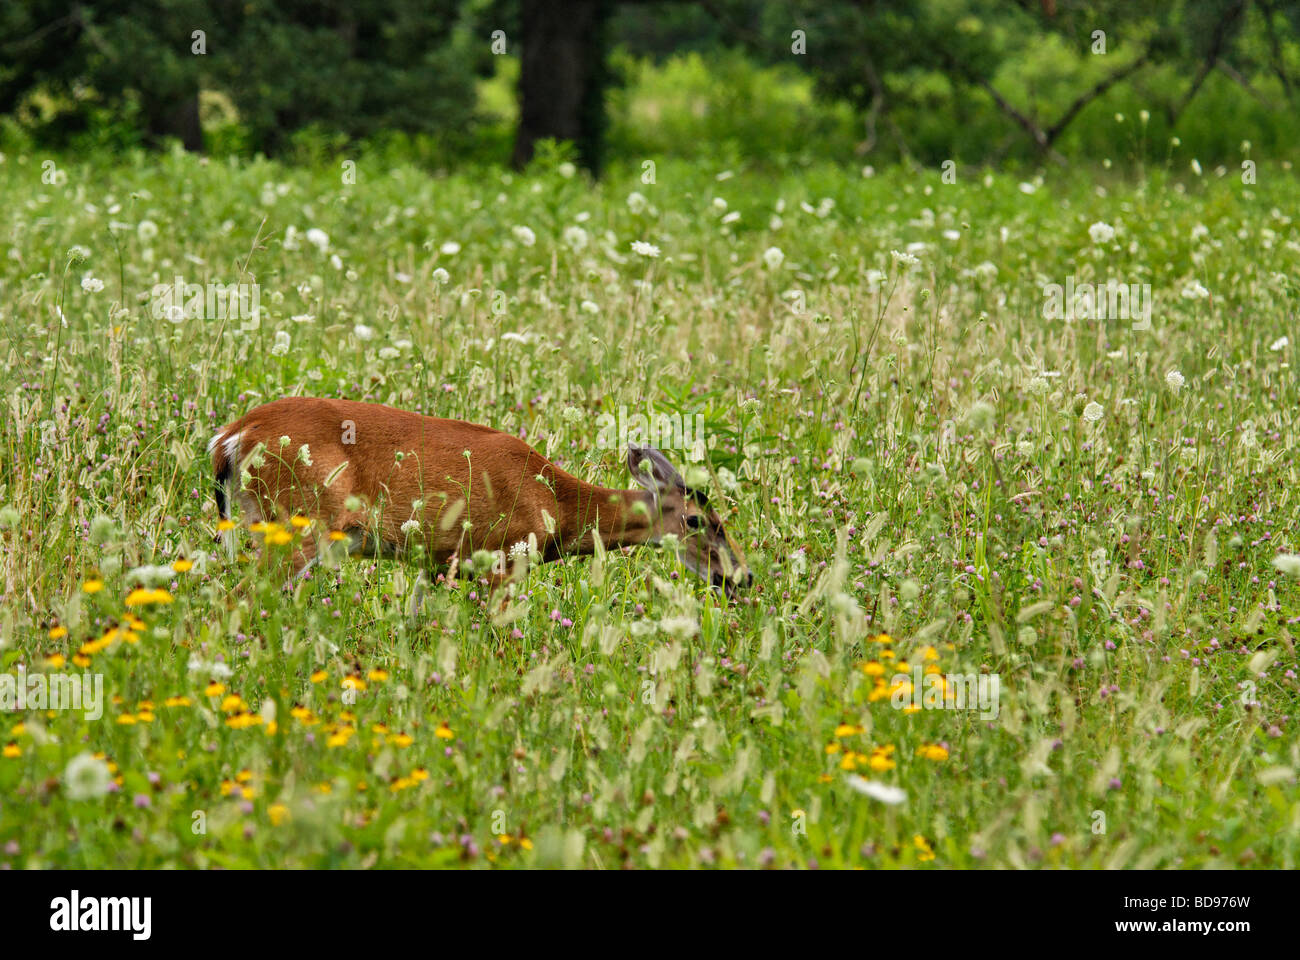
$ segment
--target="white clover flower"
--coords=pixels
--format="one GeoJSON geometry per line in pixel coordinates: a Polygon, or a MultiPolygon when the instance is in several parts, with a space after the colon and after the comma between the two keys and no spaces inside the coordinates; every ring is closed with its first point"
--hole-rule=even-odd
{"type": "Polygon", "coordinates": [[[1204,299],[1209,296],[1209,291],[1198,282],[1194,281],[1183,288],[1181,295],[1184,299],[1195,300],[1204,299]]]}
{"type": "Polygon", "coordinates": [[[1287,336],[1283,336],[1273,341],[1269,348],[1272,352],[1277,352],[1282,350],[1289,346],[1289,339],[1287,336]]]}
{"type": "Polygon", "coordinates": [[[1082,413],[1083,418],[1088,421],[1094,423],[1100,420],[1104,414],[1104,410],[1101,404],[1091,400],[1085,407],[1082,413]]]}
{"type": "Polygon", "coordinates": [[[274,343],[271,349],[272,355],[279,356],[284,356],[289,352],[291,340],[289,334],[284,331],[276,331],[274,339],[274,343]]]}
{"type": "Polygon", "coordinates": [[[66,793],[69,799],[77,801],[96,798],[108,794],[112,781],[112,774],[106,762],[89,752],[83,752],[74,757],[68,764],[63,775],[63,781],[66,793]]]}
{"type": "Polygon", "coordinates": [[[1092,224],[1088,229],[1089,235],[1093,243],[1097,245],[1105,244],[1110,242],[1114,239],[1116,232],[1112,226],[1102,221],[1099,221],[1092,224]]]}
{"type": "Polygon", "coordinates": [[[324,230],[314,227],[307,230],[305,236],[308,242],[315,246],[319,251],[323,252],[328,248],[330,240],[328,235],[324,230]]]}
{"type": "Polygon", "coordinates": [[[453,256],[461,251],[461,246],[457,241],[445,241],[440,247],[440,252],[444,255],[453,256]]]}
{"type": "Polygon", "coordinates": [[[84,292],[95,293],[102,291],[104,287],[103,281],[93,276],[87,275],[81,279],[81,286],[84,292]]]}
{"type": "Polygon", "coordinates": [[[657,258],[661,252],[659,247],[650,243],[641,241],[632,241],[631,248],[634,253],[649,258],[657,258]]]}
{"type": "Polygon", "coordinates": [[[848,777],[847,781],[850,787],[857,792],[891,806],[902,804],[907,798],[906,792],[901,788],[879,782],[868,780],[858,775],[854,774],[848,777]]]}
{"type": "Polygon", "coordinates": [[[535,245],[536,241],[536,235],[532,229],[526,226],[521,225],[517,225],[512,228],[512,233],[517,240],[525,247],[531,247],[535,245]]]}
{"type": "Polygon", "coordinates": [[[627,196],[627,205],[631,213],[639,215],[646,209],[648,202],[645,196],[638,192],[634,191],[627,196]]]}
{"type": "Polygon", "coordinates": [[[441,286],[447,284],[451,278],[448,271],[443,268],[439,267],[432,270],[431,278],[434,283],[441,286]]]}
{"type": "Polygon", "coordinates": [[[414,519],[409,519],[402,524],[400,529],[404,536],[410,537],[417,533],[420,529],[420,522],[414,519]]]}
{"type": "Polygon", "coordinates": [[[1185,385],[1185,378],[1178,370],[1169,370],[1165,377],[1165,381],[1171,390],[1177,391],[1185,385]]]}
{"type": "Polygon", "coordinates": [[[780,269],[785,259],[785,254],[780,248],[773,246],[768,248],[763,254],[763,259],[768,269],[774,271],[780,269]]]}

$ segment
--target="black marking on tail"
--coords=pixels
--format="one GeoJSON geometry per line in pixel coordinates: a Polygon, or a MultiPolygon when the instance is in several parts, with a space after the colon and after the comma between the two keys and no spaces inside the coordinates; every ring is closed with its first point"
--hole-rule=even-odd
{"type": "Polygon", "coordinates": [[[227,487],[234,475],[234,464],[228,457],[225,461],[223,470],[216,475],[215,490],[215,498],[220,518],[225,519],[229,518],[227,499],[227,487]]]}

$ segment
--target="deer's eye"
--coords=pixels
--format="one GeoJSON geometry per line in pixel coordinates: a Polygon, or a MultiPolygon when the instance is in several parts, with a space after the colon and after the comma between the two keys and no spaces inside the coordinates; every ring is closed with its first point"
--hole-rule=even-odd
{"type": "Polygon", "coordinates": [[[700,515],[691,515],[686,518],[686,525],[692,529],[699,529],[702,523],[700,515]]]}

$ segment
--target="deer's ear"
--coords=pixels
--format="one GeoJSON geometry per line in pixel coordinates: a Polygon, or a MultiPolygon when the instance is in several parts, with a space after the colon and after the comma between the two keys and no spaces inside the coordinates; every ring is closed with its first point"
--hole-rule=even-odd
{"type": "Polygon", "coordinates": [[[642,447],[629,444],[628,451],[628,466],[634,482],[646,489],[656,493],[684,486],[684,481],[662,453],[653,447],[642,447]]]}

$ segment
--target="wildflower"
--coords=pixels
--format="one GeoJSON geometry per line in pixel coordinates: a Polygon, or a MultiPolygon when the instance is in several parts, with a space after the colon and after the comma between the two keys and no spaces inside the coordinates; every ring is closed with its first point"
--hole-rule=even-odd
{"type": "Polygon", "coordinates": [[[207,685],[204,690],[205,695],[209,697],[216,697],[220,696],[225,692],[226,688],[223,683],[214,680],[207,685]]]}
{"type": "Polygon", "coordinates": [[[947,760],[949,756],[948,750],[941,745],[937,744],[923,744],[917,751],[917,755],[936,762],[941,762],[947,760]]]}
{"type": "Polygon", "coordinates": [[[631,247],[634,253],[649,258],[658,258],[661,252],[659,247],[649,243],[641,241],[633,241],[631,247]]]}
{"type": "Polygon", "coordinates": [[[1171,370],[1166,373],[1165,380],[1168,387],[1175,392],[1182,388],[1185,384],[1185,378],[1178,370],[1171,370]]]}
{"type": "Polygon", "coordinates": [[[1090,422],[1094,423],[1100,420],[1104,414],[1104,409],[1098,402],[1092,401],[1087,404],[1082,413],[1084,419],[1090,422]]]}
{"type": "Polygon", "coordinates": [[[276,331],[274,341],[270,351],[273,356],[284,356],[288,354],[291,344],[291,340],[289,334],[284,331],[276,331]]]}
{"type": "Polygon", "coordinates": [[[435,731],[435,736],[440,739],[454,739],[454,733],[445,722],[441,722],[435,731]]]}
{"type": "Polygon", "coordinates": [[[324,230],[314,227],[306,231],[306,240],[323,253],[329,247],[330,240],[328,235],[324,230]]]}
{"type": "Polygon", "coordinates": [[[267,812],[273,826],[279,826],[288,815],[289,811],[287,806],[282,803],[277,803],[269,806],[267,812]]]}
{"type": "Polygon", "coordinates": [[[22,752],[20,747],[16,743],[11,741],[4,746],[2,753],[4,758],[14,759],[20,757],[22,752]]]}
{"type": "Polygon", "coordinates": [[[185,558],[181,558],[173,562],[172,568],[175,572],[180,573],[188,572],[193,566],[193,562],[185,558]]]}
{"type": "Polygon", "coordinates": [[[329,677],[326,670],[319,669],[310,675],[309,679],[312,684],[319,684],[329,677]]]}
{"type": "Polygon", "coordinates": [[[104,289],[104,285],[103,281],[92,276],[86,275],[81,281],[81,286],[83,291],[91,293],[99,292],[104,289]]]}
{"type": "Polygon", "coordinates": [[[93,594],[102,590],[104,586],[103,581],[96,577],[92,577],[84,582],[82,586],[83,591],[88,594],[93,594]]]}
{"type": "Polygon", "coordinates": [[[1289,346],[1289,340],[1287,336],[1282,336],[1271,343],[1269,347],[1270,351],[1277,352],[1282,350],[1289,346]]]}
{"type": "Polygon", "coordinates": [[[125,600],[126,606],[144,606],[158,604],[169,604],[173,602],[173,596],[166,590],[161,588],[155,589],[147,589],[139,587],[130,592],[125,600]]]}
{"type": "Polygon", "coordinates": [[[857,792],[891,806],[902,804],[906,799],[906,792],[901,788],[869,780],[855,774],[847,778],[849,786],[857,792]]]}
{"type": "Polygon", "coordinates": [[[48,631],[48,637],[51,639],[59,639],[67,636],[68,632],[65,626],[55,626],[48,631]]]}
{"type": "Polygon", "coordinates": [[[768,269],[774,271],[779,269],[783,264],[785,257],[784,253],[779,247],[771,246],[763,254],[763,260],[768,269]]]}
{"type": "Polygon", "coordinates": [[[68,797],[73,800],[85,800],[105,795],[111,788],[112,772],[103,758],[84,752],[71,759],[64,772],[63,782],[68,797]]]}
{"type": "Polygon", "coordinates": [[[1116,232],[1114,228],[1105,222],[1098,221],[1092,224],[1088,229],[1089,235],[1095,245],[1100,245],[1108,243],[1115,238],[1116,232]]]}
{"type": "Polygon", "coordinates": [[[1195,300],[1205,299],[1209,297],[1209,291],[1198,282],[1194,281],[1183,288],[1181,295],[1184,299],[1195,300]]]}
{"type": "Polygon", "coordinates": [[[919,266],[920,262],[919,258],[909,253],[894,250],[890,252],[894,264],[906,268],[911,268],[919,266]]]}
{"type": "Polygon", "coordinates": [[[638,215],[646,209],[648,201],[645,196],[638,192],[631,192],[627,198],[627,205],[631,213],[638,215]]]}
{"type": "Polygon", "coordinates": [[[533,230],[526,226],[518,225],[511,228],[515,238],[525,247],[531,247],[535,245],[536,241],[536,236],[533,230]]]}

